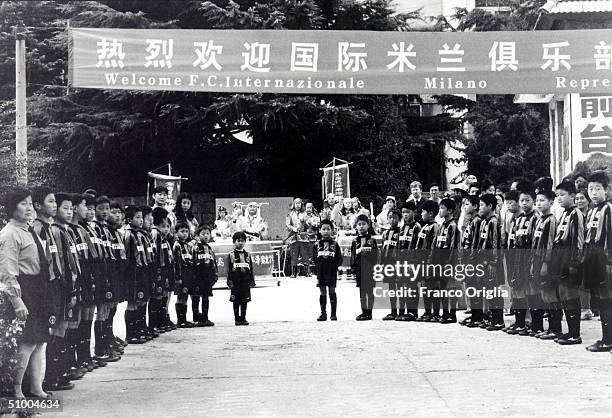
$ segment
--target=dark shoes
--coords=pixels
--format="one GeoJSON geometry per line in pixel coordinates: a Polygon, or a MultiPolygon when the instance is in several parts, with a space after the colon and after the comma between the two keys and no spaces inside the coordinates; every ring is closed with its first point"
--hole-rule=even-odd
{"type": "Polygon", "coordinates": [[[102,361],[106,363],[114,362],[119,361],[121,357],[108,352],[104,353],[105,354],[95,356],[94,359],[98,361],[102,361]]]}
{"type": "Polygon", "coordinates": [[[516,329],[519,326],[515,323],[512,324],[502,329],[502,331],[508,333],[508,331],[516,329]]]}
{"type": "Polygon", "coordinates": [[[500,331],[504,329],[504,324],[492,324],[484,328],[488,331],[500,331]]]}
{"type": "Polygon", "coordinates": [[[322,313],[317,319],[317,321],[322,322],[320,321],[325,321],[327,320],[327,316],[326,313],[322,313]]]}
{"type": "Polygon", "coordinates": [[[471,315],[470,317],[466,317],[466,318],[459,322],[459,325],[466,326],[471,320],[471,315]]]}
{"type": "Polygon", "coordinates": [[[576,337],[572,336],[567,335],[569,334],[564,334],[564,335],[555,340],[555,342],[561,345],[575,345],[582,344],[582,340],[580,336],[576,337]]]}
{"type": "Polygon", "coordinates": [[[247,318],[237,318],[239,319],[235,319],[235,325],[238,326],[248,326],[249,324],[249,322],[245,319],[247,318]]]}
{"type": "Polygon", "coordinates": [[[420,322],[430,322],[432,316],[428,314],[423,314],[421,317],[417,318],[417,321],[420,322]]]}
{"type": "Polygon", "coordinates": [[[362,321],[371,320],[372,318],[372,317],[365,313],[359,314],[356,318],[357,321],[362,321]]]}
{"type": "Polygon", "coordinates": [[[47,392],[48,391],[55,391],[72,390],[75,386],[74,384],[65,379],[60,379],[59,381],[51,383],[43,382],[43,390],[47,392]]]}
{"type": "Polygon", "coordinates": [[[539,338],[542,340],[556,340],[563,336],[561,333],[548,332],[545,334],[540,336],[539,338]]]}
{"type": "Polygon", "coordinates": [[[512,328],[507,330],[506,333],[510,335],[522,335],[520,336],[528,335],[528,330],[524,327],[520,327],[516,326],[518,327],[512,328]]]}
{"type": "Polygon", "coordinates": [[[612,344],[607,344],[603,343],[600,339],[598,341],[591,345],[587,347],[586,348],[587,351],[594,352],[608,352],[612,351],[612,344]]]}
{"type": "Polygon", "coordinates": [[[127,343],[130,344],[143,344],[147,342],[147,340],[145,337],[139,336],[137,337],[131,337],[127,339],[127,343]]]}
{"type": "Polygon", "coordinates": [[[397,316],[396,314],[391,313],[382,318],[382,320],[386,321],[395,320],[397,316]]]}

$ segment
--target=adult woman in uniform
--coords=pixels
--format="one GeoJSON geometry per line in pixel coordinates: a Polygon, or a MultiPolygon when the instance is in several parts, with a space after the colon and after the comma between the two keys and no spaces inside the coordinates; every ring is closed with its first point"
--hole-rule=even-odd
{"type": "Polygon", "coordinates": [[[10,300],[18,321],[25,321],[22,335],[18,341],[19,363],[14,384],[14,397],[24,397],[21,386],[25,372],[29,366],[30,386],[31,394],[38,397],[47,398],[51,396],[42,389],[43,370],[43,358],[45,351],[45,344],[49,337],[49,327],[54,321],[49,294],[49,265],[39,238],[28,225],[34,214],[30,190],[21,188],[15,188],[7,193],[3,201],[6,212],[10,218],[9,222],[0,232],[0,288],[10,300]]]}

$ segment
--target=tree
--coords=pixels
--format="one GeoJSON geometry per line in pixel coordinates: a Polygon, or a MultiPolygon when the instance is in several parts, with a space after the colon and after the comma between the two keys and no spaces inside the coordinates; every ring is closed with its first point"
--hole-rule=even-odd
{"type": "MultiPolygon", "coordinates": [[[[538,104],[514,104],[514,95],[478,95],[475,101],[463,99],[456,96],[440,95],[439,99],[440,103],[460,112],[465,112],[460,120],[470,123],[474,129],[473,138],[456,137],[466,146],[465,153],[469,173],[476,175],[478,179],[499,183],[519,176],[534,179],[543,176],[549,176],[550,158],[548,135],[548,114],[546,105],[538,104]]],[[[509,31],[532,30],[538,18],[540,8],[545,0],[530,0],[511,4],[511,14],[495,14],[477,8],[469,12],[465,9],[457,9],[453,19],[458,22],[455,27],[442,17],[438,18],[437,26],[438,30],[466,31],[509,31]]]]}
{"type": "MultiPolygon", "coordinates": [[[[37,81],[30,84],[28,102],[31,148],[52,161],[46,181],[66,190],[81,190],[90,185],[111,194],[142,194],[145,172],[168,161],[190,180],[191,190],[224,192],[231,191],[258,194],[289,194],[315,198],[319,196],[319,167],[334,156],[356,159],[355,167],[364,166],[364,172],[356,169],[351,173],[364,181],[353,181],[353,190],[362,195],[379,196],[387,193],[388,178],[396,176],[415,178],[412,154],[415,149],[404,119],[398,110],[399,101],[388,96],[335,96],[243,95],[179,92],[110,91],[72,89],[67,93],[65,87],[67,35],[56,28],[70,20],[72,26],[148,28],[169,27],[185,28],[330,29],[406,30],[410,19],[417,14],[394,15],[389,1],[350,2],[326,0],[277,0],[266,3],[245,0],[204,2],[179,0],[165,3],[132,0],[95,2],[42,2],[35,12],[20,2],[5,2],[8,6],[0,12],[5,21],[4,32],[15,22],[38,27],[28,34],[28,74],[37,81]],[[252,147],[236,141],[234,134],[247,129],[255,139],[252,147]],[[394,157],[397,162],[378,171],[373,165],[385,166],[384,154],[394,157]],[[390,144],[403,144],[398,156],[390,144]]],[[[0,59],[0,68],[13,66],[11,37],[7,34],[0,59]]],[[[14,116],[6,107],[0,114],[0,120],[6,127],[12,127],[14,116]]],[[[5,85],[15,84],[11,71],[6,71],[5,85]]],[[[3,139],[10,154],[10,134],[3,139]]],[[[4,97],[9,100],[13,94],[9,88],[4,97]]]]}

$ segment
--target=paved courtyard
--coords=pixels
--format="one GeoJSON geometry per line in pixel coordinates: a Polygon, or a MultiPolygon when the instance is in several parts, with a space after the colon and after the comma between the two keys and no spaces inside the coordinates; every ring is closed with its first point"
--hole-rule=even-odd
{"type": "Polygon", "coordinates": [[[612,409],[612,356],[608,353],[588,353],[583,347],[598,338],[600,321],[583,322],[584,345],[561,347],[553,342],[465,328],[457,325],[386,322],[379,320],[387,311],[375,311],[375,321],[357,322],[353,319],[359,312],[358,292],[353,283],[341,283],[338,288],[339,302],[338,322],[317,323],[318,290],[313,279],[284,279],[280,287],[273,286],[254,289],[248,312],[250,327],[235,327],[227,290],[218,290],[212,299],[210,317],[218,326],[211,328],[183,329],[164,334],[148,344],[127,347],[122,360],[86,375],[73,390],[59,394],[64,402],[63,416],[148,416],[318,416],[341,415],[376,416],[609,416],[612,409]]]}

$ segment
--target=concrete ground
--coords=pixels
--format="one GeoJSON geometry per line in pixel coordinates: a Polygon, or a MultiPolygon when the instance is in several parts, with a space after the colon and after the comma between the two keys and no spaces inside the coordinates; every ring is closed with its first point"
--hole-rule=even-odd
{"type": "Polygon", "coordinates": [[[371,416],[610,416],[612,409],[612,356],[608,353],[589,353],[583,347],[600,337],[600,321],[583,321],[583,345],[563,347],[551,342],[462,327],[454,324],[404,323],[380,321],[387,311],[375,311],[375,321],[357,322],[353,318],[360,312],[358,291],[352,282],[341,282],[338,287],[339,309],[337,322],[318,323],[318,290],[313,279],[283,279],[282,285],[254,289],[247,316],[252,325],[245,327],[235,327],[227,290],[217,290],[211,301],[210,318],[218,324],[212,328],[181,329],[165,334],[147,344],[127,347],[122,360],[90,373],[76,383],[75,390],[58,393],[64,404],[63,416],[98,417],[207,416],[317,416],[340,415],[371,416]]]}

